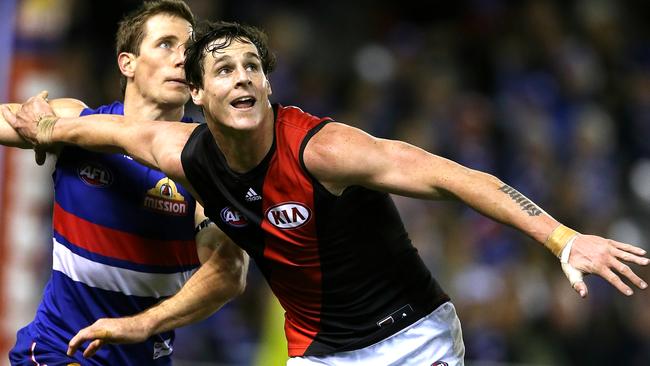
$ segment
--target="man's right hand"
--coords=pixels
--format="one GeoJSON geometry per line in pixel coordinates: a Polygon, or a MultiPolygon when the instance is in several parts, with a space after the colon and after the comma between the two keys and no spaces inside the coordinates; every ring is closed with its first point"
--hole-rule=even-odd
{"type": "Polygon", "coordinates": [[[83,351],[83,356],[87,358],[92,356],[104,345],[108,343],[114,344],[133,343],[139,343],[145,341],[149,336],[142,321],[139,321],[133,317],[124,317],[120,318],[101,318],[91,325],[79,331],[70,341],[68,345],[67,355],[72,357],[85,341],[90,341],[89,345],[83,351]]]}

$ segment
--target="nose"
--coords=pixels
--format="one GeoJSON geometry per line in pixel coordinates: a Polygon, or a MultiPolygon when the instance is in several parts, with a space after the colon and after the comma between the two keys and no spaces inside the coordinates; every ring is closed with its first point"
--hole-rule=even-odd
{"type": "Polygon", "coordinates": [[[248,85],[252,84],[252,81],[248,72],[245,67],[242,66],[238,66],[236,72],[237,81],[236,85],[239,86],[248,85]]]}
{"type": "Polygon", "coordinates": [[[185,58],[185,44],[177,46],[174,53],[174,65],[180,67],[184,66],[185,58]]]}

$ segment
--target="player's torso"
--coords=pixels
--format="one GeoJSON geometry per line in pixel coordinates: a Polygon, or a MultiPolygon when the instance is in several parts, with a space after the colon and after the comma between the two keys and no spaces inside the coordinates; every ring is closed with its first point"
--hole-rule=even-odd
{"type": "Polygon", "coordinates": [[[224,157],[217,148],[210,150],[210,179],[191,181],[205,202],[206,212],[225,233],[248,252],[260,268],[286,311],[286,328],[290,355],[328,353],[354,347],[355,343],[370,342],[392,332],[378,329],[377,322],[404,306],[409,307],[409,316],[415,317],[431,311],[433,306],[446,298],[419,259],[407,236],[393,202],[386,194],[353,186],[339,197],[332,195],[314,179],[304,167],[301,157],[307,139],[326,123],[322,120],[306,117],[302,111],[280,107],[276,121],[274,144],[262,163],[246,174],[237,174],[228,168],[224,157]],[[402,283],[409,274],[414,287],[419,287],[417,294],[402,283]]]}
{"type": "MultiPolygon", "coordinates": [[[[160,172],[146,167],[125,155],[96,153],[73,147],[66,147],[60,152],[54,174],[53,253],[53,272],[37,314],[34,328],[44,337],[56,330],[50,341],[59,342],[100,317],[130,315],[141,311],[178,291],[199,265],[193,236],[195,202],[187,191],[160,172]]],[[[173,332],[154,336],[143,345],[108,349],[97,358],[106,357],[104,362],[117,362],[129,364],[165,364],[171,351],[173,332]]],[[[105,113],[120,114],[113,108],[109,108],[105,113]]]]}

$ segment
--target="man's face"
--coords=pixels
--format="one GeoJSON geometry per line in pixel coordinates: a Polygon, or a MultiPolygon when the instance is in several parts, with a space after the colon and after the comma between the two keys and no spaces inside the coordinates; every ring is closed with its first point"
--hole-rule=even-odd
{"type": "Polygon", "coordinates": [[[183,106],[189,98],[189,89],[185,81],[184,62],[185,45],[188,40],[191,30],[191,24],[184,19],[166,14],[158,14],[148,19],[145,25],[146,32],[140,47],[140,54],[135,58],[134,83],[140,95],[146,100],[162,105],[183,106]]]}
{"type": "MultiPolygon", "coordinates": [[[[203,106],[206,116],[223,126],[239,130],[247,130],[256,128],[262,121],[268,111],[271,91],[270,85],[262,68],[261,60],[256,47],[251,43],[234,40],[228,47],[205,55],[204,62],[204,89],[192,90],[194,102],[198,105],[203,106]]],[[[215,43],[220,43],[220,39],[215,43]]]]}

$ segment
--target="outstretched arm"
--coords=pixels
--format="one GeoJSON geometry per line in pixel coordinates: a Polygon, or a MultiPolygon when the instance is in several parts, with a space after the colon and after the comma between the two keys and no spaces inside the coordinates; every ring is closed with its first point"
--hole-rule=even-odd
{"type": "Polygon", "coordinates": [[[643,249],[596,236],[578,234],[563,226],[529,199],[494,176],[462,166],[452,161],[432,154],[406,143],[375,138],[357,129],[338,123],[330,123],[314,136],[307,145],[304,154],[305,165],[320,182],[334,194],[340,194],[347,186],[360,185],[383,191],[411,197],[430,199],[448,198],[459,199],[483,214],[520,230],[552,250],[557,256],[561,256],[564,249],[567,263],[563,267],[575,290],[583,297],[587,295],[587,288],[581,278],[581,273],[595,273],[604,278],[624,294],[631,295],[633,290],[615,273],[619,272],[642,290],[648,286],[624,262],[646,265],[650,261],[642,256],[646,254],[643,249]]]}
{"type": "Polygon", "coordinates": [[[31,98],[15,115],[7,108],[1,108],[4,119],[26,140],[37,146],[48,145],[54,143],[67,143],[77,145],[90,150],[106,152],[120,152],[128,155],[146,165],[164,172],[169,176],[190,188],[184,175],[180,159],[182,150],[196,124],[176,122],[144,121],[118,115],[95,115],[67,118],[58,116],[41,95],[31,98]]]}
{"type": "Polygon", "coordinates": [[[103,318],[98,320],[90,326],[81,330],[70,340],[67,354],[72,357],[85,341],[90,341],[89,345],[83,352],[83,357],[89,357],[95,354],[105,343],[136,343],[144,341],[153,335],[205,319],[234,297],[242,293],[245,288],[247,271],[249,259],[246,254],[229,240],[221,243],[208,259],[180,290],[177,294],[149,309],[135,316],[118,318],[103,318]]]}
{"type": "MultiPolygon", "coordinates": [[[[63,117],[77,117],[86,106],[84,103],[78,100],[69,98],[62,98],[49,101],[49,108],[57,115],[63,117]]],[[[7,122],[0,114],[0,145],[23,148],[28,149],[32,148],[32,144],[28,141],[23,139],[7,122]]],[[[8,104],[3,104],[2,107],[6,107],[10,111],[15,114],[20,110],[22,104],[14,103],[10,103],[8,104]]]]}

